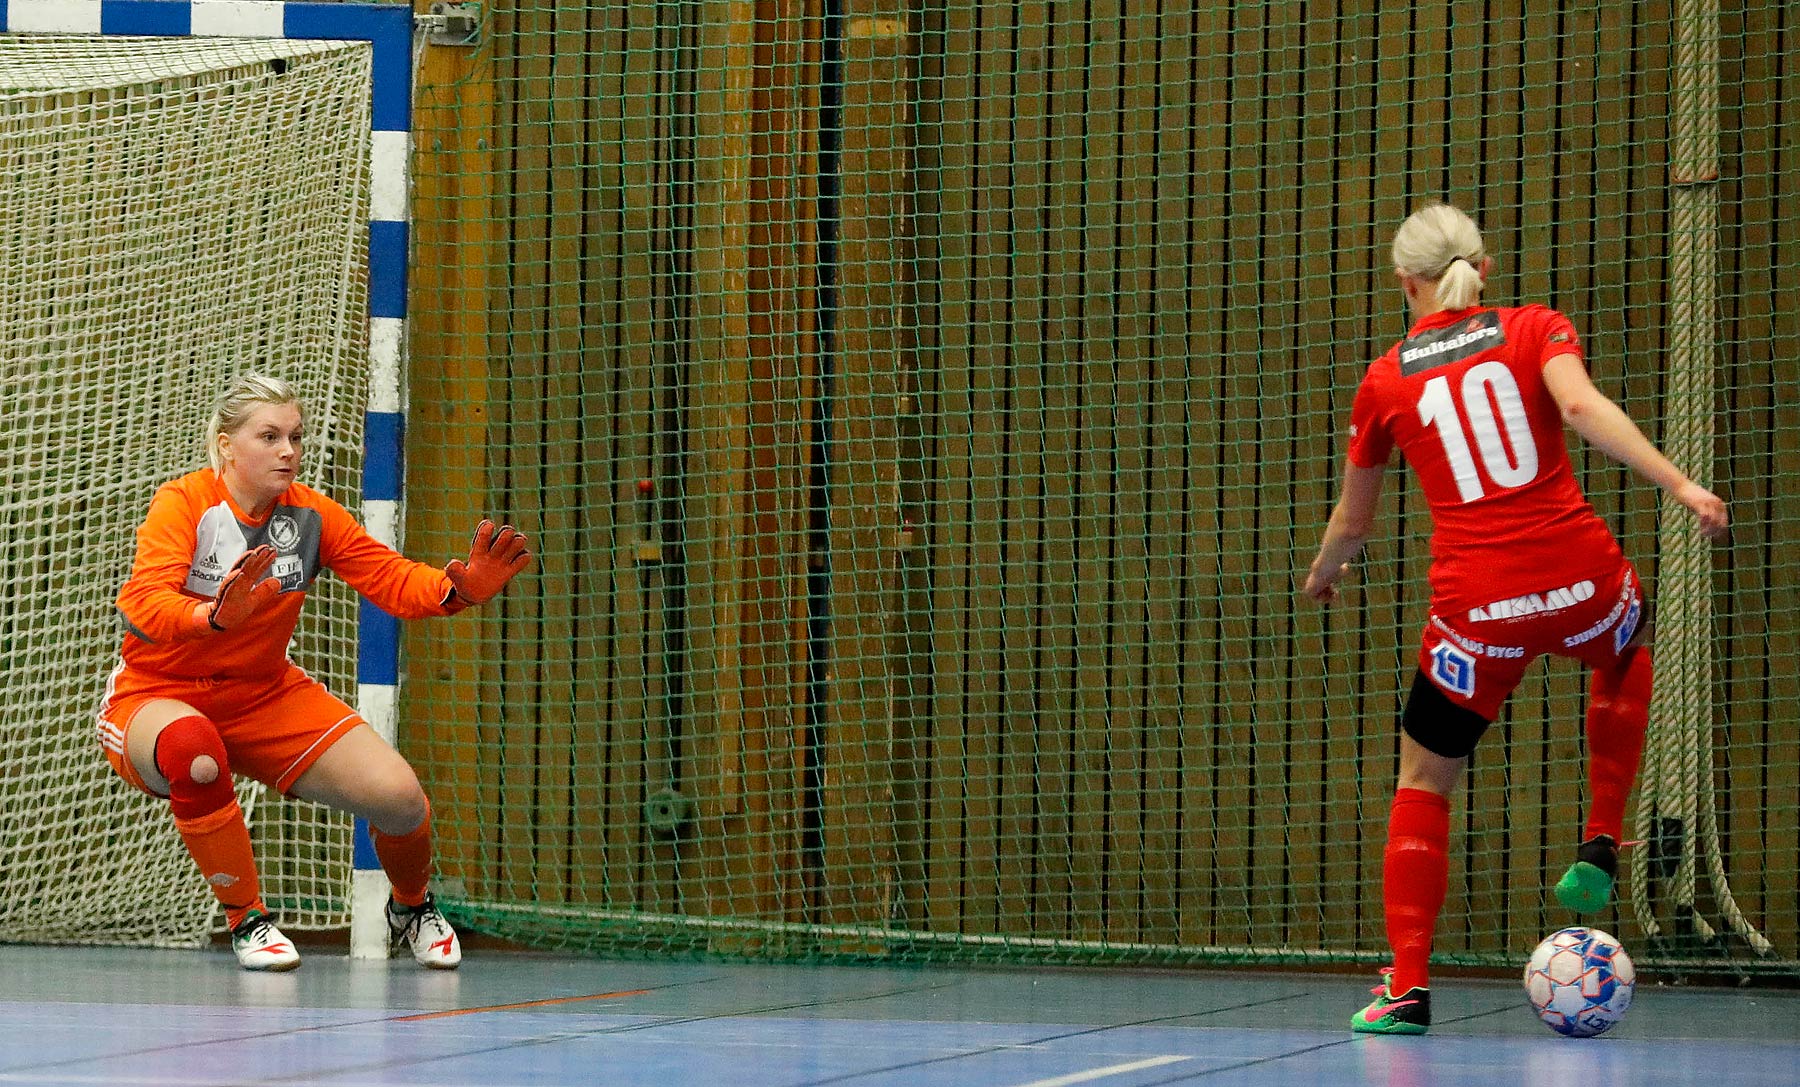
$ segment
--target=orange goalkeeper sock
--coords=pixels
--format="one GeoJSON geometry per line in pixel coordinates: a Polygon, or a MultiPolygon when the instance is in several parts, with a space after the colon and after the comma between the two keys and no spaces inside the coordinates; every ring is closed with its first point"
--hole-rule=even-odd
{"type": "Polygon", "coordinates": [[[240,807],[234,798],[228,805],[198,818],[175,818],[175,825],[188,851],[217,898],[226,909],[228,925],[234,929],[252,909],[268,912],[260,897],[259,881],[248,830],[240,807]]]}
{"type": "Polygon", "coordinates": [[[425,817],[417,827],[404,835],[388,835],[370,825],[370,835],[374,849],[393,888],[393,899],[403,906],[416,907],[424,902],[432,869],[431,808],[427,800],[425,817]]]}

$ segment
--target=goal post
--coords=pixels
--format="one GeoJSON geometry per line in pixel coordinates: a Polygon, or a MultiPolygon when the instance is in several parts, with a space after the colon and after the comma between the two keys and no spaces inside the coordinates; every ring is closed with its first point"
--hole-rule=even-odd
{"type": "MultiPolygon", "coordinates": [[[[156,485],[203,462],[200,429],[215,393],[235,373],[262,368],[295,382],[309,410],[309,482],[355,507],[376,539],[400,545],[413,16],[407,5],[216,0],[0,0],[0,152],[12,194],[0,209],[0,270],[22,301],[0,314],[0,359],[9,394],[0,405],[0,500],[14,551],[0,562],[6,595],[4,673],[8,706],[24,739],[0,754],[0,940],[196,945],[218,926],[216,907],[159,807],[115,780],[94,741],[94,713],[119,646],[112,598],[131,564],[133,531],[156,485]]],[[[270,902],[292,928],[350,927],[353,955],[386,956],[385,881],[361,822],[240,784],[270,902]]],[[[399,624],[331,578],[320,583],[294,640],[295,659],[355,704],[381,735],[395,738],[399,624]]]]}

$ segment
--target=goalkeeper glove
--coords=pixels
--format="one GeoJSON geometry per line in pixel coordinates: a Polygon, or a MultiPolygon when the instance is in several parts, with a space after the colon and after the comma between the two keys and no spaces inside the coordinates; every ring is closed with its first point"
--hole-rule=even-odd
{"type": "Polygon", "coordinates": [[[227,573],[213,599],[196,605],[193,614],[195,628],[204,626],[216,631],[225,631],[240,625],[257,610],[281,593],[281,583],[276,579],[265,576],[277,557],[275,548],[263,544],[242,554],[227,573]]]}
{"type": "Polygon", "coordinates": [[[444,569],[452,585],[453,598],[449,603],[454,608],[485,603],[499,593],[514,576],[530,566],[529,538],[510,525],[496,527],[492,520],[482,519],[475,532],[468,561],[452,560],[444,569]]]}

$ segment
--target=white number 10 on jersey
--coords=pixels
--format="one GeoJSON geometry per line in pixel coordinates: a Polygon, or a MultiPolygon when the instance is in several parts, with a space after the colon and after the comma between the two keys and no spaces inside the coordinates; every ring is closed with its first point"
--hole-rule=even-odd
{"type": "MultiPolygon", "coordinates": [[[[1538,455],[1519,389],[1511,372],[1502,362],[1490,360],[1476,365],[1464,373],[1460,385],[1460,397],[1487,475],[1501,488],[1517,487],[1532,480],[1538,472],[1538,455]]],[[[1422,424],[1435,427],[1463,502],[1468,503],[1485,494],[1447,377],[1440,375],[1427,381],[1417,407],[1422,424]]]]}

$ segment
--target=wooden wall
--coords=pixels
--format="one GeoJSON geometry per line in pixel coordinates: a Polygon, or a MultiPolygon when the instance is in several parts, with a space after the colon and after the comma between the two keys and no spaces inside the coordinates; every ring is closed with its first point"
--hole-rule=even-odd
{"type": "MultiPolygon", "coordinates": [[[[411,627],[405,737],[443,815],[444,867],[475,900],[1154,945],[1375,949],[1380,943],[1378,879],[1398,710],[1419,632],[1428,520],[1411,486],[1396,486],[1347,605],[1322,613],[1294,596],[1335,494],[1348,400],[1367,361],[1405,330],[1385,251],[1394,226],[1422,200],[1444,196],[1478,213],[1498,262],[1491,301],[1551,300],[1582,327],[1596,380],[1656,434],[1666,330],[1670,7],[1494,6],[1473,26],[1429,7],[858,0],[646,0],[595,5],[497,4],[480,51],[431,50],[421,100],[408,524],[413,554],[455,553],[483,511],[513,517],[539,541],[540,568],[482,616],[411,627]],[[651,833],[642,806],[670,784],[694,805],[681,835],[651,833]]],[[[1726,17],[1719,444],[1715,471],[1739,524],[1719,562],[1721,815],[1737,899],[1791,956],[1798,934],[1794,607],[1798,322],[1778,301],[1800,289],[1797,31],[1770,8],[1726,17]]],[[[1579,819],[1579,672],[1563,664],[1534,671],[1478,754],[1458,820],[1444,952],[1519,952],[1545,927],[1543,886],[1564,865],[1579,819]]],[[[1577,452],[1592,497],[1649,576],[1655,571],[1656,498],[1602,458],[1577,452]]]]}

